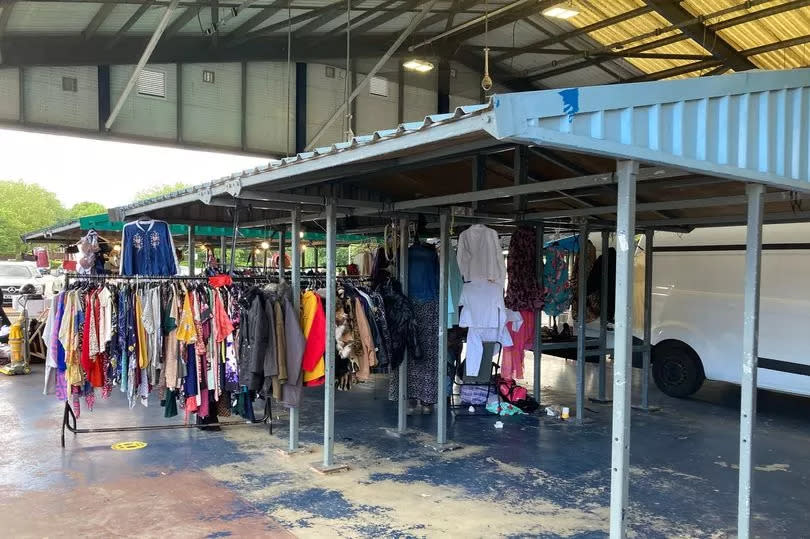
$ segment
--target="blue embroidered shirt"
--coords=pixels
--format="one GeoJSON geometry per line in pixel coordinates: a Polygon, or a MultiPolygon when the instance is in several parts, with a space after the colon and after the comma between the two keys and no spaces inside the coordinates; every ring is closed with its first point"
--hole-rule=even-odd
{"type": "Polygon", "coordinates": [[[122,248],[121,275],[173,276],[177,274],[177,267],[173,244],[167,223],[162,221],[138,221],[125,225],[123,231],[122,248]]]}

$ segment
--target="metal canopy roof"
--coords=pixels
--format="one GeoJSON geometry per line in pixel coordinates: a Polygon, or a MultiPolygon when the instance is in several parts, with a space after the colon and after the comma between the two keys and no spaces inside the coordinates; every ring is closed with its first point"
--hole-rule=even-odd
{"type": "MultiPolygon", "coordinates": [[[[494,81],[514,90],[704,75],[757,68],[782,69],[809,66],[805,45],[810,41],[810,0],[612,0],[608,2],[577,0],[578,15],[566,21],[542,16],[540,11],[565,0],[458,0],[440,0],[404,45],[416,53],[459,62],[480,72],[483,66],[484,14],[489,12],[486,42],[492,51],[490,63],[494,81]]],[[[181,0],[153,56],[153,62],[192,62],[258,60],[287,60],[287,28],[292,29],[294,61],[339,60],[345,57],[345,2],[326,0],[298,0],[288,4],[266,0],[181,0]]],[[[144,37],[153,32],[170,0],[98,0],[6,0],[0,3],[0,47],[4,63],[10,65],[90,65],[135,63],[144,45],[144,37]]],[[[373,0],[351,3],[352,59],[375,58],[405,29],[423,4],[416,0],[373,0]]]]}
{"type": "Polygon", "coordinates": [[[497,95],[486,105],[456,109],[454,114],[429,116],[424,120],[319,149],[162,198],[111,210],[112,218],[122,220],[146,213],[180,222],[215,219],[226,207],[240,204],[240,221],[247,227],[287,223],[290,209],[302,208],[304,220],[319,220],[326,196],[338,196],[339,216],[348,219],[347,228],[378,225],[393,214],[412,212],[435,214],[439,206],[472,206],[456,212],[460,219],[487,220],[497,225],[524,219],[539,219],[562,222],[585,217],[609,227],[615,208],[615,160],[632,158],[648,166],[639,173],[639,226],[658,227],[744,223],[744,181],[764,183],[772,190],[766,197],[768,211],[775,220],[800,220],[810,218],[797,204],[810,190],[810,69],[773,72],[760,71],[709,78],[497,95]],[[480,177],[476,193],[472,193],[471,178],[480,177]]]}

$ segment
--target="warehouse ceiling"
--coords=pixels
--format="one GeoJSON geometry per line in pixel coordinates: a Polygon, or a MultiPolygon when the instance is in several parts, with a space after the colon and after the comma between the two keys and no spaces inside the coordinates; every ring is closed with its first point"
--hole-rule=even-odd
{"type": "MultiPolygon", "coordinates": [[[[787,69],[810,65],[807,47],[810,36],[810,0],[607,0],[514,0],[510,1],[436,0],[431,11],[400,48],[399,55],[454,61],[482,72],[484,46],[490,48],[490,71],[497,87],[520,90],[710,75],[752,69],[787,69]],[[578,13],[566,20],[545,15],[541,12],[556,5],[578,13]]],[[[427,3],[423,0],[279,0],[180,1],[150,61],[155,62],[191,62],[249,60],[287,60],[289,51],[292,61],[346,60],[346,25],[350,21],[351,59],[374,59],[382,55],[427,3]]],[[[170,0],[43,1],[35,0],[0,0],[0,65],[88,65],[136,63],[170,0]]]]}

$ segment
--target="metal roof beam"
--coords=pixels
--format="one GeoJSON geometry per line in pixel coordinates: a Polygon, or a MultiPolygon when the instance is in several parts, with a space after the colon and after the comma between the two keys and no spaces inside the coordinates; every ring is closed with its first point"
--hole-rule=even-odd
{"type": "MultiPolygon", "coordinates": [[[[671,200],[656,202],[640,203],[636,204],[636,212],[656,212],[662,210],[673,210],[694,209],[727,206],[745,205],[747,201],[746,195],[738,195],[734,196],[721,196],[679,200],[671,200]]],[[[523,216],[527,219],[564,218],[611,214],[616,213],[618,207],[614,205],[597,207],[567,210],[551,210],[528,213],[523,216]]],[[[790,201],[800,199],[809,199],[810,195],[798,195],[788,191],[764,194],[765,203],[790,201]]],[[[667,219],[682,219],[679,217],[675,218],[667,217],[667,219]]]]}
{"type": "MultiPolygon", "coordinates": [[[[725,63],[737,71],[744,71],[758,67],[742,55],[731,45],[727,42],[714,31],[708,28],[700,22],[692,22],[680,27],[681,32],[713,54],[723,59],[725,63]]],[[[672,2],[668,0],[645,0],[646,4],[651,7],[660,15],[672,24],[681,24],[694,18],[694,16],[676,2],[672,2]]]]}
{"type": "MultiPolygon", "coordinates": [[[[617,181],[615,173],[604,173],[557,180],[544,181],[535,183],[488,189],[479,191],[432,197],[427,197],[407,201],[395,202],[392,206],[393,211],[413,209],[428,206],[457,205],[477,201],[481,201],[540,193],[572,190],[605,185],[615,185],[617,181]]],[[[639,170],[637,182],[692,175],[690,172],[660,167],[651,167],[639,170]]]]}
{"type": "Polygon", "coordinates": [[[175,35],[195,17],[198,15],[202,8],[202,5],[197,7],[190,7],[185,9],[169,26],[164,33],[164,38],[170,38],[175,35]]]}
{"type": "Polygon", "coordinates": [[[144,15],[149,8],[153,6],[154,2],[153,0],[147,0],[141,4],[135,12],[129,18],[124,24],[116,33],[112,39],[107,43],[106,48],[109,49],[116,45],[139,19],[144,15]]]}
{"type": "Polygon", "coordinates": [[[94,36],[98,29],[109,16],[115,7],[115,4],[103,4],[97,11],[87,26],[82,32],[82,37],[86,40],[91,38],[94,36]]]}
{"type": "Polygon", "coordinates": [[[284,0],[277,0],[268,6],[263,8],[257,13],[230,32],[228,32],[225,41],[230,41],[240,36],[244,35],[257,26],[280,11],[284,6],[284,0]]]}
{"type": "Polygon", "coordinates": [[[179,0],[173,0],[171,4],[167,7],[165,12],[142,54],[140,59],[128,82],[105,123],[105,128],[108,132],[121,110],[125,102],[136,83],[141,71],[149,60],[153,51],[164,32],[169,19],[176,8],[179,0]]]}
{"type": "MultiPolygon", "coordinates": [[[[37,36],[13,34],[0,39],[3,52],[3,64],[10,66],[45,65],[54,66],[72,65],[131,64],[137,63],[144,46],[144,36],[117,37],[113,43],[101,36],[85,41],[79,36],[37,36]]],[[[188,63],[212,61],[230,62],[270,60],[287,61],[287,35],[279,35],[236,46],[220,47],[216,49],[210,48],[210,38],[206,36],[177,36],[167,39],[163,37],[156,47],[151,59],[151,63],[188,63]]],[[[345,59],[345,37],[327,37],[293,39],[293,61],[323,61],[345,59]],[[311,47],[316,41],[320,45],[316,48],[311,47]]],[[[393,40],[389,35],[371,34],[352,38],[352,58],[379,58],[380,54],[393,40]]]]}
{"type": "Polygon", "coordinates": [[[484,24],[487,20],[488,31],[492,31],[515,22],[530,15],[538,13],[544,9],[562,3],[563,0],[518,0],[494,10],[487,14],[482,15],[448,30],[409,47],[408,51],[410,52],[439,41],[447,40],[453,43],[461,43],[466,40],[484,33],[484,24]],[[448,40],[451,36],[453,40],[448,40]]]}
{"type": "MultiPolygon", "coordinates": [[[[660,229],[664,227],[682,226],[701,227],[720,227],[740,225],[746,224],[746,213],[743,213],[738,216],[715,216],[695,218],[683,218],[660,220],[637,221],[636,226],[637,230],[642,229],[660,229]]],[[[804,222],[810,220],[810,211],[798,211],[794,212],[764,213],[764,223],[781,223],[804,222]]]]}
{"type": "MultiPolygon", "coordinates": [[[[578,50],[573,51],[564,49],[544,48],[525,47],[521,49],[528,53],[550,55],[570,56],[572,53],[577,54],[581,54],[586,57],[629,58],[652,59],[687,60],[702,60],[716,58],[712,55],[700,54],[668,53],[659,53],[637,52],[624,51],[578,50]]],[[[516,49],[508,46],[492,46],[488,48],[493,52],[506,51],[512,51],[516,49]]],[[[466,48],[473,48],[473,46],[463,46],[466,48]]],[[[494,60],[499,61],[500,57],[494,60]]]]}
{"type": "MultiPolygon", "coordinates": [[[[705,60],[653,73],[630,79],[624,82],[638,82],[658,80],[678,75],[690,73],[701,70],[715,68],[705,75],[712,75],[721,73],[721,68],[725,66],[721,60],[705,60]]],[[[810,42],[810,34],[744,50],[740,52],[744,57],[749,57],[776,51],[810,42]]]]}
{"type": "MultiPolygon", "coordinates": [[[[328,197],[323,196],[276,192],[266,192],[255,190],[241,190],[236,196],[241,200],[285,202],[292,203],[325,206],[327,202],[328,197]]],[[[381,210],[385,208],[385,204],[381,202],[341,198],[337,198],[335,203],[339,206],[359,208],[367,208],[381,210]]]]}
{"type": "MultiPolygon", "coordinates": [[[[707,28],[715,32],[724,29],[747,23],[758,19],[795,10],[810,5],[810,0],[793,0],[785,3],[758,10],[750,13],[746,13],[729,19],[708,25],[707,28]]],[[[534,73],[528,75],[528,80],[533,81],[569,73],[590,66],[599,66],[605,62],[609,61],[609,58],[589,58],[582,62],[553,69],[534,73]]],[[[640,52],[652,50],[689,39],[686,34],[679,33],[626,49],[625,52],[640,52]]],[[[677,28],[673,26],[668,29],[658,29],[663,33],[677,28]]],[[[603,48],[608,49],[614,48],[618,45],[614,43],[603,48]]],[[[763,0],[755,0],[756,4],[763,3],[763,0]]]]}
{"type": "Polygon", "coordinates": [[[653,10],[651,6],[643,6],[633,10],[614,16],[580,28],[576,28],[567,32],[538,41],[527,46],[518,48],[493,58],[493,61],[502,62],[524,53],[533,52],[531,49],[547,47],[552,44],[561,43],[573,38],[623,22],[650,12],[653,10]]]}
{"type": "Polygon", "coordinates": [[[7,0],[0,3],[0,7],[2,10],[0,13],[0,38],[4,35],[9,21],[14,7],[17,2],[7,0]]]}

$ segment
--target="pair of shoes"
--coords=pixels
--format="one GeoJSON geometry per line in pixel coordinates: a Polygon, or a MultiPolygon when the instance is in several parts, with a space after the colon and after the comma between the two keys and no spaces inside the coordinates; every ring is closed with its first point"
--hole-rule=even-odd
{"type": "Polygon", "coordinates": [[[433,412],[433,405],[424,405],[424,403],[421,407],[421,413],[424,415],[431,415],[433,412]]]}
{"type": "Polygon", "coordinates": [[[418,415],[422,413],[422,411],[421,407],[414,407],[408,406],[407,410],[406,411],[406,415],[409,416],[418,415]]]}

